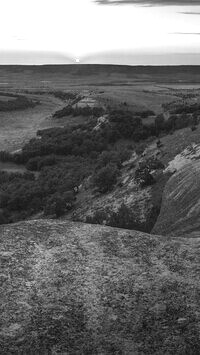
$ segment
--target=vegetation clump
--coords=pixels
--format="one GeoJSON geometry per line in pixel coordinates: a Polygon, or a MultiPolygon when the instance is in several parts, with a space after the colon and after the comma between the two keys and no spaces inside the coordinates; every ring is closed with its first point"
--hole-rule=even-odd
{"type": "Polygon", "coordinates": [[[107,165],[98,170],[94,175],[93,178],[94,185],[95,185],[100,193],[105,193],[111,190],[116,183],[117,182],[117,178],[119,175],[119,170],[117,166],[118,165],[111,164],[107,164],[107,165]]]}
{"type": "Polygon", "coordinates": [[[47,199],[44,209],[44,214],[48,216],[51,215],[55,215],[57,218],[63,215],[64,213],[72,208],[74,203],[76,199],[74,194],[72,191],[68,191],[61,195],[62,194],[56,193],[54,194],[48,198],[47,199]]]}
{"type": "Polygon", "coordinates": [[[122,149],[117,151],[112,150],[108,150],[104,151],[98,156],[97,163],[97,168],[99,169],[104,167],[108,164],[116,164],[119,169],[122,167],[122,163],[130,158],[130,150],[126,149],[122,149]]]}
{"type": "MultiPolygon", "coordinates": [[[[39,172],[34,176],[21,174],[17,176],[10,174],[0,176],[0,193],[5,194],[0,206],[10,221],[14,221],[40,211],[51,210],[50,206],[55,205],[53,194],[59,202],[58,196],[68,191],[73,191],[74,187],[82,183],[83,179],[92,174],[94,187],[101,193],[106,193],[112,190],[116,183],[124,161],[130,159],[131,149],[115,149],[119,141],[132,141],[137,145],[143,144],[146,139],[174,129],[178,129],[191,123],[188,117],[181,121],[177,115],[171,117],[166,121],[162,115],[156,117],[155,124],[145,125],[142,120],[141,116],[126,109],[113,110],[109,108],[106,123],[102,124],[99,130],[95,130],[98,116],[102,114],[102,109],[97,107],[91,109],[87,107],[83,108],[68,106],[56,114],[61,116],[70,113],[80,115],[93,115],[92,119],[88,119],[85,123],[70,127],[51,128],[38,131],[37,136],[24,145],[21,152],[11,153],[4,151],[0,151],[0,160],[4,162],[10,161],[19,164],[24,164],[29,171],[39,172]],[[47,199],[51,200],[47,205],[47,199]]],[[[139,166],[135,173],[135,179],[142,188],[154,184],[155,180],[151,170],[164,169],[163,164],[157,159],[150,159],[139,166]]],[[[58,94],[58,96],[72,100],[78,98],[73,95],[58,94]]],[[[198,119],[195,115],[195,126],[198,119]]]]}
{"type": "Polygon", "coordinates": [[[164,168],[164,164],[158,159],[154,157],[149,158],[141,162],[140,163],[138,168],[136,169],[135,174],[135,179],[138,184],[142,187],[150,186],[151,185],[155,183],[155,179],[152,174],[153,171],[161,169],[162,171],[164,168]]]}
{"type": "Polygon", "coordinates": [[[23,109],[32,108],[36,106],[36,105],[40,103],[38,101],[34,101],[24,96],[18,95],[17,94],[16,98],[9,100],[0,100],[0,111],[4,112],[9,111],[21,110],[23,109]]]}
{"type": "Polygon", "coordinates": [[[88,117],[90,116],[99,117],[104,114],[105,110],[101,107],[92,107],[88,106],[82,107],[74,106],[70,104],[68,105],[62,109],[55,112],[53,116],[53,118],[57,118],[56,119],[71,115],[75,116],[73,117],[80,116],[88,117]]]}
{"type": "Polygon", "coordinates": [[[56,91],[50,92],[52,94],[57,98],[58,98],[64,101],[65,100],[73,100],[77,99],[78,95],[74,92],[64,92],[60,90],[56,91]]]}
{"type": "MultiPolygon", "coordinates": [[[[84,178],[90,175],[92,163],[81,158],[74,161],[74,157],[69,157],[68,160],[62,161],[54,166],[45,166],[41,167],[39,175],[36,178],[33,173],[29,172],[23,174],[19,173],[14,173],[0,172],[0,208],[2,212],[2,216],[6,216],[6,223],[13,222],[26,218],[38,212],[45,211],[46,214],[61,215],[64,211],[66,212],[72,207],[75,200],[74,187],[79,185],[84,178]],[[53,209],[55,213],[51,213],[53,209]]],[[[5,219],[1,216],[0,223],[5,223],[5,219]]]]}
{"type": "Polygon", "coordinates": [[[142,168],[138,168],[135,172],[135,179],[138,184],[142,187],[146,187],[151,185],[155,183],[155,180],[152,175],[148,167],[144,167],[142,168]]]}

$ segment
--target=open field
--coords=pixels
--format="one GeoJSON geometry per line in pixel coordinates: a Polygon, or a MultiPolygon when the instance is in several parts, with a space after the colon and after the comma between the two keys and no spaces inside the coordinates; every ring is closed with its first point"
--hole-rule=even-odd
{"type": "Polygon", "coordinates": [[[157,85],[161,86],[163,85],[168,87],[173,85],[183,87],[189,85],[191,89],[194,86],[199,86],[200,82],[200,66],[174,67],[144,67],[101,65],[56,65],[54,66],[0,66],[0,85],[2,89],[13,88],[21,89],[38,88],[42,89],[51,88],[57,89],[55,88],[65,89],[69,86],[73,87],[80,86],[92,86],[96,87],[103,86],[120,86],[157,85]]]}
{"type": "Polygon", "coordinates": [[[0,101],[8,101],[16,99],[15,98],[15,97],[7,95],[1,95],[0,93],[0,101]]]}
{"type": "Polygon", "coordinates": [[[3,95],[23,94],[31,99],[39,100],[42,103],[33,108],[14,112],[0,112],[0,150],[14,151],[21,148],[23,144],[33,137],[38,129],[46,128],[54,126],[60,126],[82,122],[82,117],[53,120],[50,117],[55,111],[63,107],[66,103],[48,93],[56,90],[69,91],[80,93],[87,89],[93,97],[104,104],[109,105],[126,103],[129,109],[134,111],[151,110],[157,114],[163,112],[162,104],[182,101],[187,95],[192,97],[195,102],[200,101],[200,67],[140,67],[101,65],[62,65],[60,66],[0,66],[0,87],[1,97],[7,100],[8,96],[3,95]],[[38,91],[43,91],[43,95],[39,94],[38,91]]]}
{"type": "Polygon", "coordinates": [[[59,125],[63,122],[54,122],[48,117],[57,109],[63,106],[63,103],[59,100],[51,96],[45,95],[40,96],[34,95],[32,97],[36,98],[40,100],[41,104],[33,108],[24,110],[20,110],[13,112],[0,112],[0,150],[4,150],[13,151],[21,148],[29,139],[33,137],[38,129],[52,127],[52,125],[59,125]]]}
{"type": "Polygon", "coordinates": [[[99,65],[68,65],[64,66],[0,66],[0,90],[8,92],[14,90],[21,92],[24,90],[41,90],[45,92],[53,90],[68,90],[80,92],[85,89],[92,91],[95,96],[104,101],[117,102],[127,102],[134,110],[150,109],[158,113],[162,112],[161,104],[180,99],[180,94],[194,93],[200,89],[200,67],[142,67],[99,65]]]}

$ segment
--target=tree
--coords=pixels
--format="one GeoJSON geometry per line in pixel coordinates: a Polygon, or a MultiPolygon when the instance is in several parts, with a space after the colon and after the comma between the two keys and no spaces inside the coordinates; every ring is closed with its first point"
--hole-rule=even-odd
{"type": "Polygon", "coordinates": [[[3,224],[9,223],[8,222],[8,221],[5,215],[3,210],[1,208],[0,211],[0,225],[3,224]]]}
{"type": "Polygon", "coordinates": [[[137,224],[134,218],[133,212],[132,212],[130,208],[123,203],[122,203],[120,207],[117,212],[113,212],[110,217],[109,224],[111,226],[120,228],[133,229],[137,229],[137,224]]]}
{"type": "Polygon", "coordinates": [[[163,129],[164,131],[165,125],[165,120],[163,114],[158,115],[155,119],[155,128],[157,136],[163,129]]]}
{"type": "Polygon", "coordinates": [[[109,164],[104,167],[100,169],[96,174],[95,172],[93,179],[94,183],[97,187],[99,191],[99,192],[104,193],[110,191],[113,187],[117,180],[117,178],[119,174],[119,170],[116,165],[112,164],[109,164]]]}
{"type": "Polygon", "coordinates": [[[68,191],[70,192],[67,192],[62,195],[58,193],[53,194],[49,199],[48,197],[44,210],[44,214],[47,215],[56,215],[56,217],[60,217],[62,215],[68,210],[72,208],[75,197],[73,193],[74,192],[68,191]]]}
{"type": "Polygon", "coordinates": [[[134,131],[138,130],[142,125],[142,123],[141,118],[137,116],[133,116],[132,112],[120,110],[115,110],[111,112],[109,116],[109,120],[118,131],[122,137],[126,138],[130,138],[133,137],[134,131]]]}

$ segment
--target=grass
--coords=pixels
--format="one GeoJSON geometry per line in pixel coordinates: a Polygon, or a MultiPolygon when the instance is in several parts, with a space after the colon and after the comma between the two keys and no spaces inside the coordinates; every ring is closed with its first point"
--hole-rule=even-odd
{"type": "Polygon", "coordinates": [[[63,105],[59,100],[47,95],[43,96],[37,96],[40,101],[41,101],[41,105],[36,106],[35,108],[12,112],[0,112],[0,150],[4,150],[13,151],[19,149],[29,140],[35,135],[37,130],[39,129],[51,127],[57,125],[63,125],[63,122],[61,121],[55,123],[50,119],[45,119],[48,117],[57,109],[63,105]]]}
{"type": "Polygon", "coordinates": [[[200,343],[198,328],[199,320],[199,289],[197,261],[199,257],[198,241],[193,242],[188,238],[176,240],[149,235],[138,232],[78,223],[43,220],[38,220],[0,227],[2,271],[1,278],[1,299],[3,310],[0,328],[1,341],[0,354],[17,353],[49,354],[47,353],[90,354],[101,353],[110,355],[127,353],[183,355],[198,354],[200,343]]]}

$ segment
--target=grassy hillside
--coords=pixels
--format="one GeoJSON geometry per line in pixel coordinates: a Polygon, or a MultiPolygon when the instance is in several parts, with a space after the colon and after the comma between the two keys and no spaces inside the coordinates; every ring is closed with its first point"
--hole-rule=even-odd
{"type": "Polygon", "coordinates": [[[6,354],[92,354],[165,354],[178,355],[198,354],[200,346],[199,328],[200,324],[199,281],[199,238],[193,239],[188,238],[173,239],[147,235],[139,232],[76,223],[45,220],[38,220],[0,227],[0,238],[1,246],[0,257],[2,265],[0,278],[1,295],[0,354],[6,354]]]}

